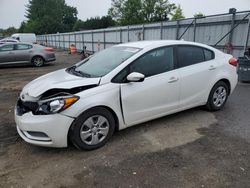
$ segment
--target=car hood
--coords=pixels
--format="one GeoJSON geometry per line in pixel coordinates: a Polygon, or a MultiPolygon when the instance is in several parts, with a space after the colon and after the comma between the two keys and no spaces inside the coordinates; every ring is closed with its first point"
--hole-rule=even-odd
{"type": "Polygon", "coordinates": [[[77,87],[92,85],[98,85],[100,82],[100,78],[88,78],[80,77],[73,75],[70,74],[66,72],[66,69],[62,69],[64,70],[60,70],[47,74],[36,79],[27,84],[23,89],[22,93],[31,97],[38,97],[45,92],[51,89],[69,89],[77,87]]]}

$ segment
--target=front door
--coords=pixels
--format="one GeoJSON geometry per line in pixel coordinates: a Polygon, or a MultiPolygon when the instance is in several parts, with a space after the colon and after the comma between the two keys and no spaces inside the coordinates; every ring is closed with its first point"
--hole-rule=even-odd
{"type": "Polygon", "coordinates": [[[7,44],[0,47],[0,64],[4,64],[12,62],[16,61],[15,60],[14,45],[15,44],[7,44]]]}
{"type": "Polygon", "coordinates": [[[173,47],[164,47],[149,52],[138,59],[129,65],[128,69],[128,74],[132,72],[138,72],[142,74],[147,78],[142,82],[135,82],[125,83],[121,84],[121,97],[123,113],[126,125],[129,126],[145,121],[162,116],[171,112],[178,109],[179,103],[179,92],[180,88],[179,83],[179,77],[178,70],[175,70],[174,59],[174,52],[173,47]]]}

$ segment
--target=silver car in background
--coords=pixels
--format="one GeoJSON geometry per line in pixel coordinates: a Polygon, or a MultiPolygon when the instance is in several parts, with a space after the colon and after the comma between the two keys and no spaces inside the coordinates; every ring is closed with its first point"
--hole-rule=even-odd
{"type": "Polygon", "coordinates": [[[1,44],[10,43],[15,43],[20,42],[18,40],[11,38],[5,38],[0,40],[0,46],[1,44]]]}
{"type": "Polygon", "coordinates": [[[46,47],[36,44],[26,43],[22,43],[18,42],[20,43],[8,43],[0,45],[0,65],[15,64],[32,64],[33,66],[40,67],[44,65],[44,63],[54,61],[56,60],[54,50],[55,49],[46,47]]]}

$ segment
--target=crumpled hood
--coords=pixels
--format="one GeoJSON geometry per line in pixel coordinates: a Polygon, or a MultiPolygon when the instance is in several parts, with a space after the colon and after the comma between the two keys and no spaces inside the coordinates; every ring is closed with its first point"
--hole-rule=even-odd
{"type": "Polygon", "coordinates": [[[37,97],[39,96],[45,92],[51,89],[69,89],[82,86],[94,85],[98,85],[100,81],[100,78],[88,78],[80,77],[73,75],[70,74],[65,71],[67,69],[62,69],[64,70],[60,70],[47,74],[36,79],[27,84],[23,89],[21,94],[29,95],[31,97],[37,97]]]}

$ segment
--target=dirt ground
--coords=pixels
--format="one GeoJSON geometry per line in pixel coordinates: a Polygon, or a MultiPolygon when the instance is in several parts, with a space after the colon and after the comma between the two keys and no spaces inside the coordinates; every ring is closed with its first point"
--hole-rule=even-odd
{"type": "Polygon", "coordinates": [[[116,133],[108,144],[97,150],[89,152],[79,151],[72,146],[64,149],[56,149],[37,147],[26,143],[19,138],[16,132],[13,111],[16,99],[23,86],[33,79],[46,73],[72,65],[81,59],[77,54],[73,56],[63,52],[57,52],[57,61],[40,68],[35,68],[30,66],[10,67],[0,67],[0,187],[87,187],[146,187],[193,187],[223,187],[242,188],[250,186],[250,115],[250,84],[239,84],[223,110],[215,113],[208,112],[200,108],[196,108],[139,125],[116,133]]]}

